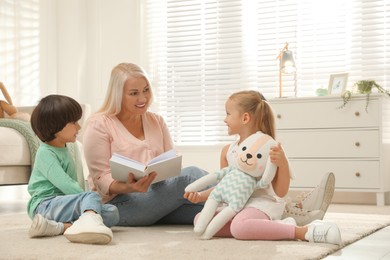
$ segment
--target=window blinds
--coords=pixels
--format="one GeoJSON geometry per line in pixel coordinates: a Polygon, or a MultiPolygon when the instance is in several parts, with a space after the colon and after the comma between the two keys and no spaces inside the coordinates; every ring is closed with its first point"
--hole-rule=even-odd
{"type": "Polygon", "coordinates": [[[390,1],[358,0],[341,1],[331,0],[326,1],[312,0],[293,1],[209,0],[147,0],[143,2],[146,57],[146,67],[152,79],[157,109],[165,117],[176,144],[213,144],[232,140],[227,135],[226,127],[223,121],[225,115],[224,104],[230,94],[241,89],[259,89],[268,99],[278,96],[278,63],[276,56],[287,41],[296,61],[297,71],[294,75],[283,75],[283,96],[313,96],[317,88],[323,87],[327,88],[330,74],[344,72],[349,72],[348,86],[361,79],[373,79],[386,88],[390,82],[390,1]]]}
{"type": "Polygon", "coordinates": [[[37,96],[39,88],[39,0],[20,0],[16,1],[6,0],[0,0],[0,79],[8,89],[15,105],[19,105],[28,104],[33,98],[37,96]]]}

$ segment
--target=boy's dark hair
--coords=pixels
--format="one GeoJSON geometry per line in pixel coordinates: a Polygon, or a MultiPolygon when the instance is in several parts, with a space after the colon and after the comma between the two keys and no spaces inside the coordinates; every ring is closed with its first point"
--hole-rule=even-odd
{"type": "Polygon", "coordinates": [[[40,100],[40,101],[33,111],[31,117],[31,126],[33,130],[38,137],[42,142],[47,142],[51,141],[55,138],[55,134],[62,130],[68,123],[76,122],[81,119],[82,115],[82,109],[80,105],[77,101],[70,97],[61,95],[48,95],[40,100]]]}

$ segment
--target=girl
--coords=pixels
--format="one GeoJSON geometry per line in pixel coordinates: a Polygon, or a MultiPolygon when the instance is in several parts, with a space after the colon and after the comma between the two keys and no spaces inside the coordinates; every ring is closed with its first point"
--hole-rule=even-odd
{"type": "Polygon", "coordinates": [[[33,220],[29,233],[30,238],[64,234],[66,238],[72,242],[95,244],[108,244],[113,237],[110,227],[118,223],[119,219],[119,214],[116,207],[108,204],[102,206],[100,196],[94,192],[84,192],[78,183],[75,164],[66,144],[75,142],[80,126],[78,122],[82,115],[82,109],[78,102],[68,96],[50,95],[41,100],[32,113],[31,118],[31,125],[33,130],[42,142],[37,152],[31,177],[29,181],[28,188],[31,198],[28,203],[28,214],[33,220]]]}
{"type": "MultiPolygon", "coordinates": [[[[215,236],[232,237],[243,240],[278,240],[289,239],[338,244],[341,242],[340,233],[336,224],[316,220],[305,226],[296,226],[295,221],[291,218],[281,221],[286,202],[280,198],[287,194],[290,182],[289,165],[287,159],[284,155],[279,158],[280,152],[283,149],[279,146],[273,148],[270,153],[271,161],[278,166],[277,174],[269,188],[256,191],[248,201],[244,209],[235,216],[232,221],[223,227],[215,236]]],[[[237,134],[239,138],[232,144],[223,148],[221,155],[221,167],[229,166],[233,166],[237,163],[234,155],[235,151],[241,142],[251,135],[259,131],[269,135],[275,139],[275,126],[273,113],[269,104],[265,101],[263,96],[257,91],[242,91],[233,94],[229,97],[225,105],[226,111],[226,117],[224,121],[227,125],[229,135],[237,134]]],[[[207,190],[205,194],[193,193],[185,193],[184,197],[193,202],[202,200],[199,198],[210,192],[207,190]]]]}

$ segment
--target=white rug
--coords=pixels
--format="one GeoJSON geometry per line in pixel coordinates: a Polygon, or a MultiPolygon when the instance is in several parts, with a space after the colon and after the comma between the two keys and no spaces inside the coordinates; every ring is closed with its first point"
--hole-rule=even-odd
{"type": "Polygon", "coordinates": [[[48,238],[30,239],[27,234],[31,221],[25,214],[0,215],[0,259],[133,259],[247,259],[320,259],[355,241],[376,231],[390,224],[390,215],[339,213],[327,212],[325,220],[336,222],[341,230],[343,244],[339,246],[329,244],[313,243],[294,241],[241,241],[223,238],[205,241],[197,239],[192,232],[192,226],[162,226],[127,228],[123,227],[114,227],[114,241],[108,245],[90,245],[70,243],[65,237],[61,236],[48,238]]]}

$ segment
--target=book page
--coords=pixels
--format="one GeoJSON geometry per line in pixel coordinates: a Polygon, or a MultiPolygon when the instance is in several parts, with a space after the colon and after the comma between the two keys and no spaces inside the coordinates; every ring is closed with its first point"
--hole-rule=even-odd
{"type": "Polygon", "coordinates": [[[158,182],[162,180],[164,180],[170,177],[172,177],[180,175],[181,169],[182,156],[180,154],[179,156],[175,156],[171,158],[165,159],[166,160],[156,162],[153,164],[148,165],[145,171],[148,175],[152,172],[156,172],[157,174],[156,178],[154,179],[153,183],[158,182]]]}
{"type": "Polygon", "coordinates": [[[137,161],[126,157],[116,153],[113,153],[112,157],[110,160],[121,164],[138,170],[140,171],[144,171],[146,168],[147,167],[143,164],[137,161]]]}
{"type": "Polygon", "coordinates": [[[168,159],[176,157],[176,153],[177,154],[175,149],[172,149],[159,155],[148,162],[148,165],[155,164],[155,163],[160,161],[164,161],[168,159]]]}

